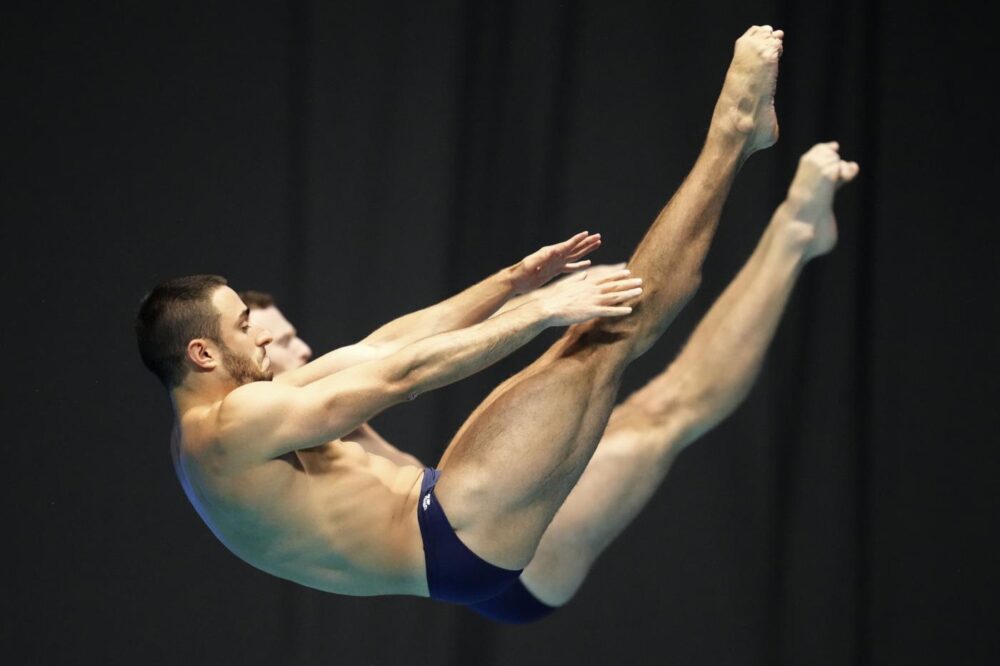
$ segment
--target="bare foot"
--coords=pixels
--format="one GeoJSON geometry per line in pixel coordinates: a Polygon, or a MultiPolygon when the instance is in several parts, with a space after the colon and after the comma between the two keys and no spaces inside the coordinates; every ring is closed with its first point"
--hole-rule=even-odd
{"type": "Polygon", "coordinates": [[[727,73],[721,94],[714,111],[712,125],[715,130],[745,141],[743,152],[744,158],[759,150],[772,146],[778,139],[778,125],[774,104],[774,96],[777,83],[778,63],[783,47],[783,32],[766,25],[752,27],[736,41],[734,56],[727,73]]]}
{"type": "Polygon", "coordinates": [[[839,153],[839,145],[836,141],[816,145],[802,156],[785,201],[779,207],[775,214],[778,221],[783,223],[804,246],[806,260],[825,254],[833,249],[837,241],[837,230],[833,207],[834,196],[837,189],[857,176],[859,169],[858,163],[841,160],[839,153]]]}

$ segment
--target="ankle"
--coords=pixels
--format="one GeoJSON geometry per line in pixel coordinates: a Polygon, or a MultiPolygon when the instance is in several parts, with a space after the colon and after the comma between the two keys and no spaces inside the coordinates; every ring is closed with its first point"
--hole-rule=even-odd
{"type": "Polygon", "coordinates": [[[809,261],[812,257],[810,251],[817,239],[817,231],[815,226],[798,220],[794,215],[795,206],[790,204],[786,201],[780,205],[772,218],[768,232],[770,239],[770,246],[785,256],[793,258],[801,265],[809,261]]]}
{"type": "Polygon", "coordinates": [[[709,139],[726,144],[738,144],[742,146],[748,142],[755,126],[752,114],[743,114],[734,106],[722,107],[721,102],[713,114],[708,133],[709,139]]]}
{"type": "Polygon", "coordinates": [[[731,127],[726,127],[724,123],[713,122],[709,129],[699,160],[706,160],[714,171],[735,162],[739,167],[751,153],[749,149],[750,144],[748,135],[736,131],[731,127]]]}

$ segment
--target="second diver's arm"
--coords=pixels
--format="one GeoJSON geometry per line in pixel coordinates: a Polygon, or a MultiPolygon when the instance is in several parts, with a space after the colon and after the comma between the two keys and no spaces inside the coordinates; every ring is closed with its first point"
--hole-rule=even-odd
{"type": "Polygon", "coordinates": [[[285,373],[278,379],[281,383],[302,386],[359,363],[386,357],[412,343],[430,336],[471,326],[486,320],[515,295],[530,300],[530,293],[561,273],[577,271],[589,265],[589,261],[580,259],[598,248],[601,242],[600,235],[581,232],[563,242],[544,247],[526,257],[519,262],[492,275],[454,296],[434,305],[400,317],[379,328],[358,343],[334,350],[295,370],[285,373]]]}

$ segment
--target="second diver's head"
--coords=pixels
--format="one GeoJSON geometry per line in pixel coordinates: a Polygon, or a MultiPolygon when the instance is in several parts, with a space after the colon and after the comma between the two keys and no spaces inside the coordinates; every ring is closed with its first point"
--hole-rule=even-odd
{"type": "Polygon", "coordinates": [[[251,325],[270,330],[274,340],[267,345],[267,353],[271,360],[271,368],[276,375],[301,367],[312,358],[312,349],[299,337],[296,329],[286,318],[276,305],[272,295],[262,292],[249,290],[240,293],[242,299],[250,309],[249,318],[251,325]]]}

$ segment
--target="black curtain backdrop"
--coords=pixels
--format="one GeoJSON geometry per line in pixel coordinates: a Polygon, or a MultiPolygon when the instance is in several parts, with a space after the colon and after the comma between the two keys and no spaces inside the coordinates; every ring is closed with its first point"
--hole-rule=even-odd
{"type": "MultiPolygon", "coordinates": [[[[4,385],[2,660],[9,664],[795,664],[988,664],[1000,658],[996,537],[998,502],[996,190],[995,37],[979,8],[902,1],[534,2],[327,3],[325,2],[22,3],[2,9],[2,176],[4,385]],[[781,141],[743,167],[725,212],[698,294],[657,347],[629,370],[626,393],[663,368],[750,252],[807,147],[836,137],[863,174],[837,201],[842,240],[836,252],[810,266],[799,284],[756,388],[738,413],[682,455],[654,501],[599,562],[578,597],[552,618],[529,627],[495,626],[459,608],[415,598],[349,598],[323,594],[268,577],[232,557],[197,518],[174,479],[167,448],[171,416],[167,398],[139,362],[130,326],[138,298],[160,279],[193,272],[221,272],[237,287],[269,290],[317,351],[352,342],[389,319],[449,295],[538,247],[585,228],[606,235],[600,261],[622,261],[695,160],[736,37],[752,23],[770,23],[788,32],[778,95],[781,141]]],[[[392,440],[432,464],[463,419],[488,390],[542,350],[549,337],[481,375],[388,412],[375,423],[392,440]]]]}

